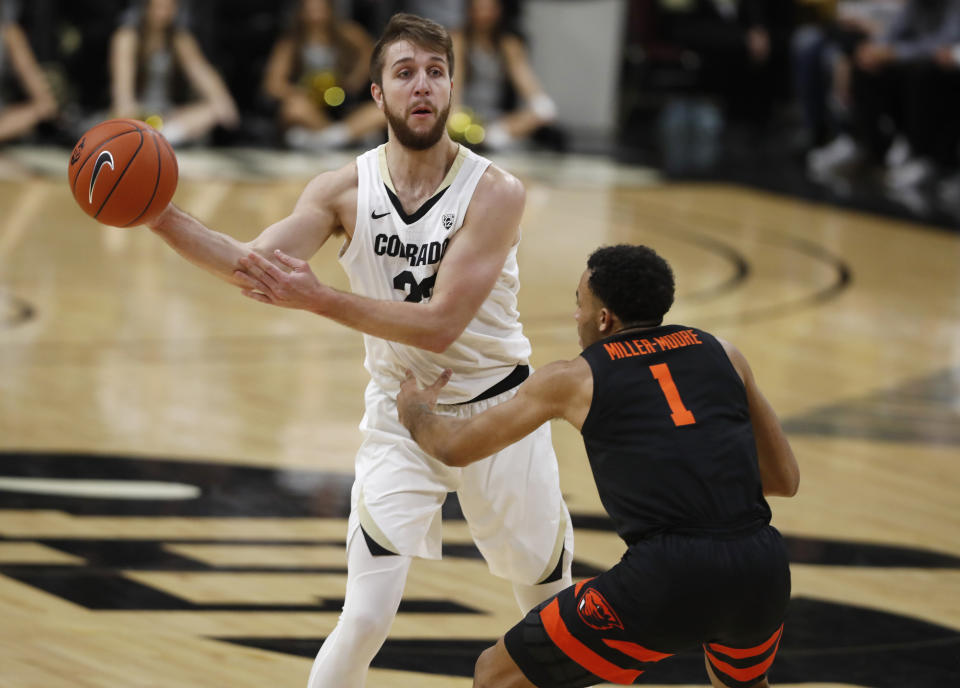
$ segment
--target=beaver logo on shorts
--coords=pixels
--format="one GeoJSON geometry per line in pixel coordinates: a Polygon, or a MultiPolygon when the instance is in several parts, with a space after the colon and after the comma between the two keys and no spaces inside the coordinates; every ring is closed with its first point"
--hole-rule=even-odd
{"type": "Polygon", "coordinates": [[[604,630],[615,628],[624,629],[623,625],[616,613],[600,592],[593,588],[587,588],[583,594],[578,604],[578,614],[584,623],[597,630],[604,630]]]}

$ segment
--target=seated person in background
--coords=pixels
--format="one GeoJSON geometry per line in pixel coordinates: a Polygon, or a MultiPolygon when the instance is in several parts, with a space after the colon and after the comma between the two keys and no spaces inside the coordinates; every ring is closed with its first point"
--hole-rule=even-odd
{"type": "Polygon", "coordinates": [[[267,67],[264,87],[267,94],[278,102],[280,123],[285,131],[286,141],[291,147],[317,151],[340,147],[359,141],[371,134],[385,132],[386,120],[369,95],[368,65],[373,46],[371,39],[359,25],[336,18],[330,0],[299,0],[288,31],[274,46],[267,67]]]}
{"type": "Polygon", "coordinates": [[[940,47],[935,54],[935,61],[942,74],[942,79],[946,86],[940,94],[939,107],[944,120],[947,124],[946,139],[943,153],[948,163],[945,168],[946,177],[938,186],[939,199],[953,209],[960,209],[960,41],[956,44],[940,47]]]}
{"type": "Polygon", "coordinates": [[[658,21],[662,24],[663,39],[694,55],[697,62],[698,90],[717,97],[722,104],[727,120],[747,123],[752,133],[755,127],[769,125],[776,102],[792,95],[785,92],[789,83],[790,45],[796,14],[796,0],[658,0],[658,21]]]}
{"type": "Polygon", "coordinates": [[[111,41],[110,54],[111,96],[113,116],[143,119],[158,117],[162,120],[162,132],[172,145],[195,141],[205,136],[217,126],[235,128],[240,122],[235,103],[224,82],[204,55],[197,41],[188,29],[183,10],[176,0],[143,0],[126,12],[111,41]]]}
{"type": "Polygon", "coordinates": [[[0,0],[0,142],[18,138],[31,132],[40,122],[50,119],[56,114],[57,105],[49,85],[35,57],[25,33],[15,20],[16,8],[10,0],[0,0]],[[11,77],[15,79],[26,98],[14,98],[6,86],[11,77]]]}
{"type": "Polygon", "coordinates": [[[813,177],[828,179],[838,173],[855,170],[870,164],[888,163],[885,180],[892,189],[913,187],[931,178],[939,165],[950,165],[955,158],[956,123],[951,121],[941,103],[943,95],[950,87],[949,74],[937,66],[935,59],[938,50],[960,42],[960,0],[906,0],[886,32],[876,39],[861,42],[854,51],[851,88],[852,100],[850,123],[847,130],[827,145],[810,153],[807,159],[808,170],[813,177]],[[903,150],[895,155],[891,145],[897,138],[904,142],[903,150]]]}
{"type": "Polygon", "coordinates": [[[840,0],[831,11],[818,22],[804,25],[794,35],[793,56],[795,86],[812,146],[820,146],[830,141],[848,118],[852,100],[851,83],[853,56],[860,43],[882,37],[902,7],[902,0],[840,0]]]}
{"type": "Polygon", "coordinates": [[[455,139],[471,144],[483,144],[488,150],[503,150],[556,120],[556,106],[542,88],[530,64],[523,41],[516,35],[507,31],[501,0],[470,0],[465,36],[464,89],[461,98],[463,112],[452,115],[450,123],[451,134],[455,139]],[[512,109],[504,106],[511,100],[519,101],[519,105],[512,109]]]}

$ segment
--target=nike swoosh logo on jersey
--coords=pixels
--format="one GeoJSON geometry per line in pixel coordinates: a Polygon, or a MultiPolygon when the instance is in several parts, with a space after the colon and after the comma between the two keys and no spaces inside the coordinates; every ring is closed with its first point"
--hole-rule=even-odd
{"type": "Polygon", "coordinates": [[[371,218],[374,219],[379,219],[386,216],[390,214],[390,211],[381,214],[377,214],[376,211],[372,211],[371,218]]]}
{"type": "Polygon", "coordinates": [[[108,164],[111,170],[115,169],[113,156],[110,152],[105,150],[99,154],[94,166],[90,181],[88,197],[88,203],[92,204],[92,197],[95,185],[102,167],[108,164]]]}

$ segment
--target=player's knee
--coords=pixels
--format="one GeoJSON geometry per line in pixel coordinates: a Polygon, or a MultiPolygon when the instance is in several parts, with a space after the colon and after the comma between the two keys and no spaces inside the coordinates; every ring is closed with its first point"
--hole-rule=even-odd
{"type": "Polygon", "coordinates": [[[382,610],[374,610],[370,609],[358,610],[347,608],[341,616],[340,623],[356,644],[368,644],[380,646],[388,634],[393,620],[392,615],[383,613],[382,610]]]}
{"type": "Polygon", "coordinates": [[[481,653],[475,665],[473,688],[493,688],[494,671],[495,661],[494,663],[493,654],[496,648],[492,647],[481,653]]]}

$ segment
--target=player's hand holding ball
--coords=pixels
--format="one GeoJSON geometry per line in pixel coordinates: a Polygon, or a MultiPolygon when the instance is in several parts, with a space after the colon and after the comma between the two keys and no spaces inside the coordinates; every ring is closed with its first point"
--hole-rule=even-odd
{"type": "Polygon", "coordinates": [[[86,213],[103,224],[118,227],[128,227],[147,223],[161,213],[168,205],[173,196],[178,180],[178,163],[172,147],[161,134],[145,122],[131,119],[111,119],[98,124],[87,131],[74,147],[68,166],[69,181],[75,200],[86,213]]]}

